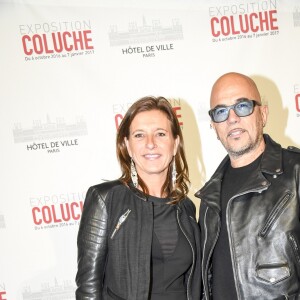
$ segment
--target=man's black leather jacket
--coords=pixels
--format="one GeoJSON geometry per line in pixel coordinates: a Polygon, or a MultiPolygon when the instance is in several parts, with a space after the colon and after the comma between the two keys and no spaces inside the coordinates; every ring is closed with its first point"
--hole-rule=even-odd
{"type": "MultiPolygon", "coordinates": [[[[300,201],[300,153],[299,149],[292,147],[283,150],[280,145],[274,142],[268,135],[264,135],[266,146],[260,165],[256,171],[242,186],[236,187],[236,195],[230,199],[226,212],[228,235],[236,290],[238,299],[300,299],[300,211],[299,207],[300,201]]],[[[220,206],[221,182],[229,160],[228,155],[220,165],[212,177],[201,190],[195,194],[201,199],[199,223],[200,223],[202,251],[202,274],[204,286],[204,292],[203,299],[212,299],[211,293],[212,281],[212,255],[220,230],[220,206]]]]}
{"type": "MultiPolygon", "coordinates": [[[[153,206],[137,189],[127,187],[119,181],[112,181],[103,183],[89,188],[84,205],[77,241],[78,249],[78,269],[76,277],[77,288],[76,295],[76,300],[107,299],[148,300],[150,287],[150,267],[153,221],[153,206]]],[[[193,255],[193,262],[186,279],[188,300],[199,300],[201,281],[200,274],[200,233],[195,217],[195,207],[191,200],[186,199],[177,204],[177,222],[190,243],[193,255]]]]}

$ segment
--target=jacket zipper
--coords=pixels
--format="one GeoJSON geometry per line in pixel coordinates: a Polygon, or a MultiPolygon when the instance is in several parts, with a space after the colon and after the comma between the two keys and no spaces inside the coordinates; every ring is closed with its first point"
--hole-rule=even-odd
{"type": "Polygon", "coordinates": [[[261,237],[265,237],[276,220],[277,216],[282,212],[291,197],[291,193],[289,191],[284,197],[275,207],[271,213],[271,214],[267,220],[266,224],[264,226],[258,235],[261,237]]]}
{"type": "MultiPolygon", "coordinates": [[[[205,272],[204,270],[202,274],[203,280],[204,282],[205,280],[206,287],[206,289],[204,285],[204,291],[206,298],[206,299],[210,299],[209,294],[208,288],[209,290],[207,279],[208,273],[208,267],[210,258],[212,254],[214,248],[216,244],[219,237],[221,225],[220,227],[220,223],[221,221],[219,216],[217,213],[218,221],[218,229],[215,240],[214,240],[213,244],[209,253],[208,252],[207,262],[205,266],[205,272]],[[207,276],[203,276],[206,274],[207,276]]],[[[206,209],[204,225],[205,226],[206,238],[207,236],[207,232],[208,232],[206,224],[206,217],[207,211],[206,209]]],[[[203,259],[202,261],[202,266],[203,264],[203,259]]],[[[204,259],[204,254],[203,257],[204,259]]],[[[204,247],[205,249],[205,246],[204,247]]]]}
{"type": "Polygon", "coordinates": [[[193,247],[190,240],[189,239],[183,229],[180,222],[179,217],[179,212],[177,208],[177,215],[176,213],[177,219],[177,221],[180,228],[182,232],[186,238],[192,250],[193,261],[191,271],[188,278],[187,287],[187,300],[189,300],[190,299],[189,292],[190,279],[194,269],[195,259],[195,255],[193,247]]]}
{"type": "Polygon", "coordinates": [[[229,208],[234,198],[247,194],[251,192],[261,192],[267,189],[269,187],[264,187],[266,188],[255,190],[249,190],[242,193],[236,195],[231,198],[228,202],[226,212],[226,218],[228,237],[229,243],[231,256],[232,260],[232,265],[234,277],[235,284],[237,296],[238,299],[241,299],[240,291],[238,286],[237,283],[237,274],[236,270],[235,265],[236,262],[235,257],[233,254],[232,245],[230,225],[229,218],[229,208]]]}
{"type": "Polygon", "coordinates": [[[299,264],[300,264],[299,247],[297,242],[293,234],[292,233],[288,233],[288,238],[291,244],[292,248],[294,252],[294,254],[298,263],[299,264]]]}
{"type": "Polygon", "coordinates": [[[111,239],[113,239],[113,238],[119,229],[122,224],[127,218],[129,214],[131,211],[129,208],[119,219],[117,225],[116,225],[114,230],[112,234],[111,235],[111,239]]]}
{"type": "Polygon", "coordinates": [[[239,299],[241,299],[240,294],[237,283],[237,277],[235,265],[236,263],[235,256],[233,255],[232,242],[231,235],[231,231],[229,219],[229,209],[232,202],[234,198],[239,196],[242,194],[234,196],[230,199],[227,205],[226,214],[226,221],[227,231],[230,248],[230,252],[232,260],[232,266],[234,278],[235,286],[238,300],[239,299]]]}

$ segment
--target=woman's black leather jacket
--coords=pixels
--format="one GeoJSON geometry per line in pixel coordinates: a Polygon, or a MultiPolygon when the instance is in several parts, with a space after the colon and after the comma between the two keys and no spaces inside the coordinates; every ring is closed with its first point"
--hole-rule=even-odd
{"type": "MultiPolygon", "coordinates": [[[[110,181],[89,188],[84,205],[77,241],[78,249],[78,269],[76,277],[77,288],[76,293],[76,300],[107,299],[148,300],[150,285],[150,267],[153,221],[153,210],[152,203],[136,189],[127,187],[119,181],[110,181]]],[[[195,217],[195,207],[191,200],[186,199],[177,204],[177,220],[192,249],[193,257],[193,263],[186,278],[187,286],[187,300],[196,300],[200,299],[200,288],[201,284],[200,271],[200,234],[195,217]]]]}

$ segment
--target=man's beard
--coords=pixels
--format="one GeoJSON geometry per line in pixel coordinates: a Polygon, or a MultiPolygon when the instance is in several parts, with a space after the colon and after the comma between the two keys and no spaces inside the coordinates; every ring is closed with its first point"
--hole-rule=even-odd
{"type": "Polygon", "coordinates": [[[241,147],[238,149],[232,147],[228,144],[227,143],[226,148],[224,144],[224,146],[227,151],[230,157],[231,157],[234,159],[236,159],[242,157],[242,156],[251,152],[257,148],[260,144],[261,140],[263,139],[263,135],[262,134],[258,134],[255,139],[256,140],[252,140],[250,137],[248,143],[242,147],[241,147]]]}
{"type": "Polygon", "coordinates": [[[258,144],[250,141],[250,143],[249,143],[243,147],[239,149],[234,149],[229,146],[228,147],[227,149],[226,149],[230,157],[236,158],[235,159],[240,157],[248,153],[249,153],[256,148],[258,144]]]}

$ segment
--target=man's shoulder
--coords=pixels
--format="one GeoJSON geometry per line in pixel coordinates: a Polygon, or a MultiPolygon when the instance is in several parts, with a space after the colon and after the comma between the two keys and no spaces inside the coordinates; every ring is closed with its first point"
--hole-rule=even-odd
{"type": "Polygon", "coordinates": [[[300,163],[300,149],[297,147],[293,146],[289,146],[285,148],[283,148],[283,160],[285,163],[289,163],[288,162],[293,165],[299,165],[300,163]]]}
{"type": "Polygon", "coordinates": [[[283,147],[282,144],[275,141],[267,134],[264,134],[264,137],[267,145],[270,145],[270,149],[275,151],[274,153],[281,150],[282,149],[284,153],[286,153],[289,155],[293,155],[293,153],[296,154],[296,158],[300,152],[300,150],[298,147],[294,146],[283,147]]]}
{"type": "Polygon", "coordinates": [[[289,146],[285,149],[292,152],[299,153],[300,155],[300,148],[293,146],[289,146]]]}

